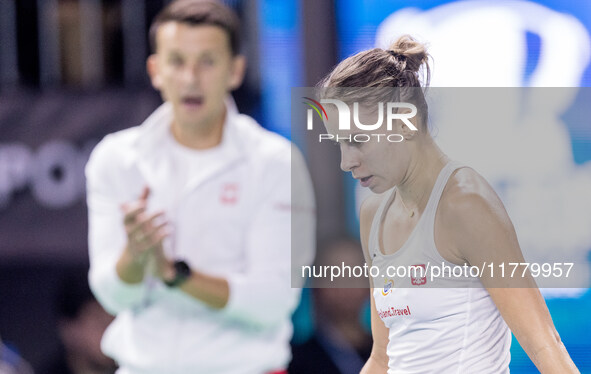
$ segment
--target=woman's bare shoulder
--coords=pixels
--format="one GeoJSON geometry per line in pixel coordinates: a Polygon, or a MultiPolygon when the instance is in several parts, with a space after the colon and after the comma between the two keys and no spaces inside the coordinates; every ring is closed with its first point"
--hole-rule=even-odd
{"type": "Polygon", "coordinates": [[[500,199],[492,187],[485,178],[473,169],[468,167],[464,167],[457,170],[453,173],[445,187],[440,202],[440,206],[447,210],[451,210],[461,214],[461,210],[466,210],[471,211],[477,208],[487,206],[491,208],[499,208],[503,206],[500,199]]]}
{"type": "MultiPolygon", "coordinates": [[[[439,205],[437,213],[443,239],[446,238],[448,243],[453,243],[451,247],[460,258],[469,259],[471,263],[482,253],[475,253],[475,248],[482,248],[497,247],[499,237],[514,239],[515,235],[513,226],[501,200],[492,187],[483,176],[470,168],[461,168],[452,175],[443,192],[439,205]]],[[[516,241],[504,247],[517,249],[516,241]]],[[[500,250],[497,252],[505,254],[505,251],[500,250]]]]}

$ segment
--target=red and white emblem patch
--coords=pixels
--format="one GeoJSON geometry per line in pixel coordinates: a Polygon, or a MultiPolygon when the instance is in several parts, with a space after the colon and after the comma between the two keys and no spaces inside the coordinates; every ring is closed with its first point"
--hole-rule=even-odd
{"type": "Polygon", "coordinates": [[[239,185],[236,183],[227,183],[222,186],[220,197],[220,202],[225,205],[233,205],[237,203],[239,194],[239,185]]]}
{"type": "Polygon", "coordinates": [[[426,268],[425,264],[417,264],[412,266],[417,268],[415,269],[411,269],[411,284],[417,286],[423,285],[426,284],[426,268]]]}

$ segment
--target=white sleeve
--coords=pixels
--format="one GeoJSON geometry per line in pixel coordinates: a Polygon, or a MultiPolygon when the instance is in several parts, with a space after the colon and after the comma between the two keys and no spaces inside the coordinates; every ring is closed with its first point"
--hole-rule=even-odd
{"type": "Polygon", "coordinates": [[[230,292],[229,300],[224,310],[228,315],[258,326],[271,326],[282,322],[289,317],[297,305],[301,293],[300,284],[292,284],[291,271],[297,271],[299,265],[309,264],[313,261],[315,244],[315,206],[311,180],[300,152],[293,145],[290,158],[289,151],[275,158],[271,166],[265,170],[259,193],[257,209],[252,212],[252,221],[246,239],[246,263],[245,272],[228,276],[230,292]]]}
{"type": "Polygon", "coordinates": [[[145,284],[141,283],[133,285],[123,282],[116,272],[116,264],[126,244],[126,234],[123,225],[123,214],[120,208],[121,203],[128,201],[132,191],[127,191],[128,197],[116,192],[125,180],[125,176],[122,171],[121,160],[114,160],[116,150],[110,147],[106,138],[93,151],[85,168],[87,188],[87,201],[89,221],[89,253],[90,263],[89,280],[90,286],[97,299],[108,312],[115,314],[123,310],[139,304],[143,300],[146,290],[145,284]]]}

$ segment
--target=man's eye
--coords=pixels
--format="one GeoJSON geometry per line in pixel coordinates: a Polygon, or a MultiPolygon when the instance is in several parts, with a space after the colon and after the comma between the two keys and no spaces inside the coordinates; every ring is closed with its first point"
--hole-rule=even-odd
{"type": "Polygon", "coordinates": [[[171,57],[169,60],[170,64],[176,66],[181,66],[183,64],[183,60],[179,57],[171,57]]]}
{"type": "Polygon", "coordinates": [[[215,65],[215,60],[212,58],[205,58],[201,61],[203,65],[207,66],[211,66],[215,65]]]}

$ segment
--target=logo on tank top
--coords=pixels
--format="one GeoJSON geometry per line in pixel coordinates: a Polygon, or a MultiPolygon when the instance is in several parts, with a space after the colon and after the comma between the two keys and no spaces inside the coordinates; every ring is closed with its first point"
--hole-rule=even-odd
{"type": "Polygon", "coordinates": [[[407,306],[402,308],[391,307],[387,309],[383,310],[377,310],[378,314],[378,315],[381,319],[385,319],[389,317],[408,316],[412,315],[409,305],[405,305],[407,306]]]}
{"type": "Polygon", "coordinates": [[[426,268],[425,264],[417,264],[412,266],[416,268],[415,269],[414,272],[411,272],[411,284],[415,286],[420,286],[426,284],[427,279],[426,276],[426,268]]]}
{"type": "Polygon", "coordinates": [[[392,290],[394,285],[394,281],[390,279],[386,279],[384,280],[385,284],[381,292],[383,296],[387,296],[392,290]]]}

